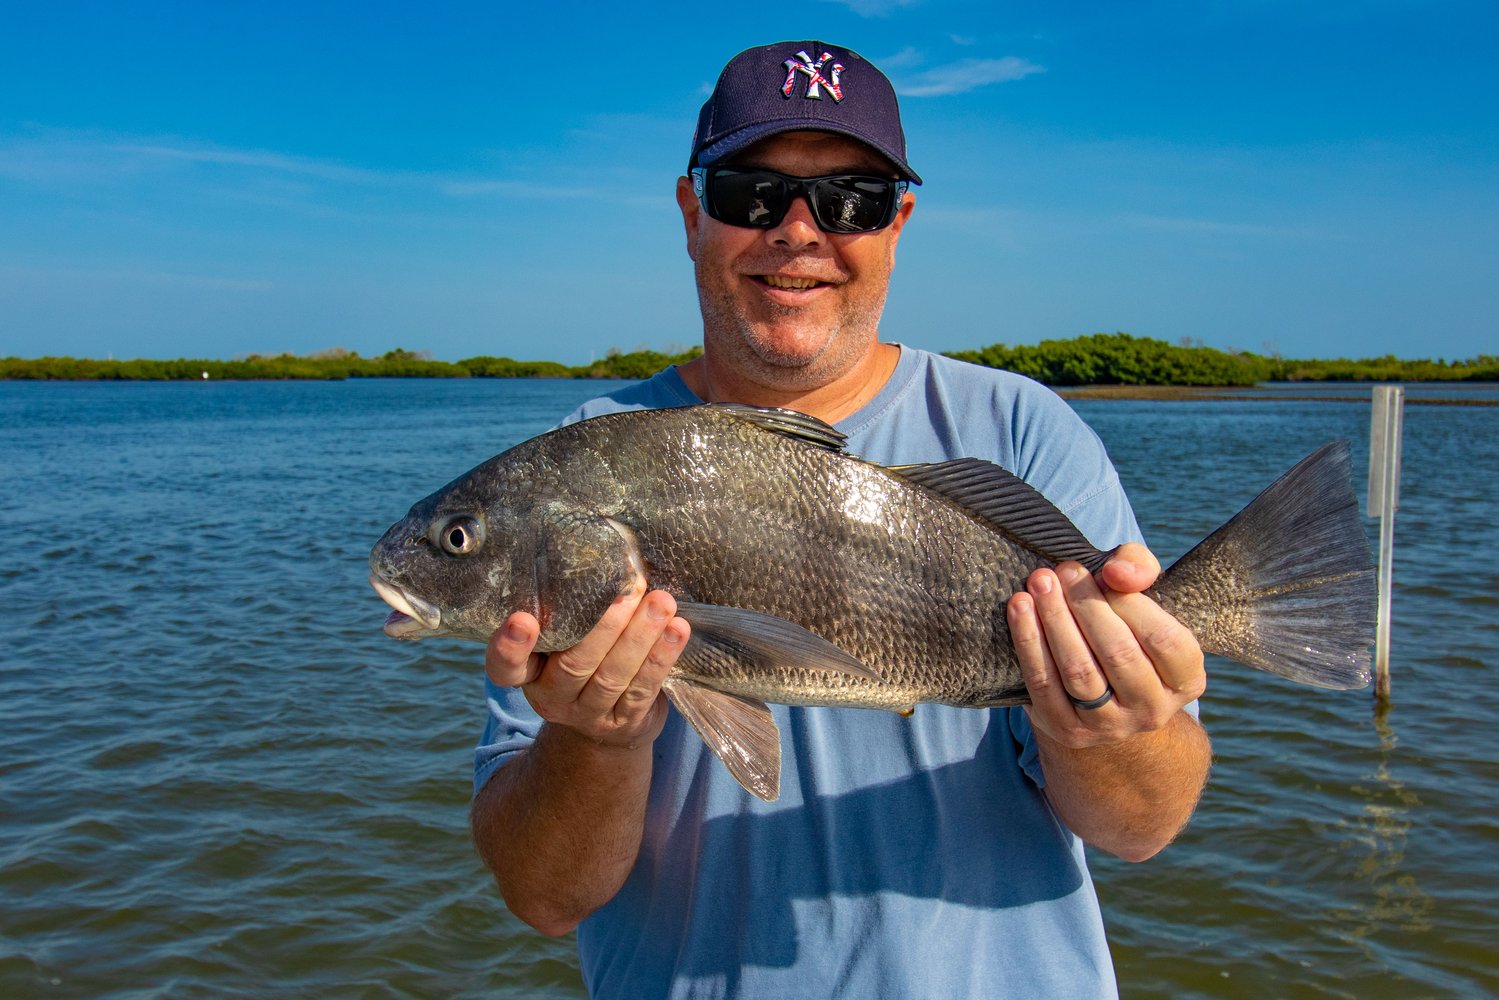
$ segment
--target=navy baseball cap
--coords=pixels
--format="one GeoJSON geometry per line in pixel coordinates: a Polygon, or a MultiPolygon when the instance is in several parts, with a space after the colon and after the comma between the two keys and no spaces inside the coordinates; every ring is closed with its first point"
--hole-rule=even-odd
{"type": "Polygon", "coordinates": [[[807,130],[838,133],[856,139],[880,153],[897,168],[900,178],[919,184],[921,179],[907,163],[905,140],[893,85],[874,65],[848,49],[818,41],[788,41],[744,50],[727,63],[699,116],[688,167],[711,165],[769,136],[788,131],[807,130]]]}

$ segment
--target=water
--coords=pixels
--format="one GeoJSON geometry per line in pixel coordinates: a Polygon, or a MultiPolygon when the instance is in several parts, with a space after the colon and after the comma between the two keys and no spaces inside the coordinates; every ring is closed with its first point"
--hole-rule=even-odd
{"type": "MultiPolygon", "coordinates": [[[[1499,869],[1499,768],[1492,751],[1499,698],[1487,669],[1499,645],[1499,575],[1493,531],[1499,510],[1499,413],[1490,408],[1414,407],[1406,409],[1401,504],[1397,514],[1391,663],[1394,709],[1382,723],[1372,718],[1368,695],[1313,692],[1219,662],[1202,713],[1215,742],[1213,778],[1192,827],[1158,862],[1134,867],[1102,858],[1095,865],[1119,972],[1127,996],[1478,997],[1499,994],[1499,961],[1493,949],[1493,889],[1499,869]]],[[[1148,537],[1160,553],[1179,554],[1291,461],[1332,437],[1352,438],[1361,488],[1368,447],[1368,406],[1283,400],[1272,402],[1158,403],[1079,403],[1076,407],[1108,443],[1148,537]]]]}
{"type": "MultiPolygon", "coordinates": [[[[457,643],[394,644],[378,631],[386,610],[365,584],[367,549],[410,502],[508,444],[537,432],[601,386],[585,382],[444,380],[340,383],[0,384],[0,600],[10,624],[0,674],[0,996],[582,996],[570,939],[543,939],[507,915],[467,842],[468,757],[480,723],[480,648],[457,643]]],[[[1499,410],[1421,406],[1408,410],[1394,605],[1394,712],[1377,723],[1367,693],[1320,693],[1217,662],[1203,711],[1218,753],[1213,780],[1193,825],[1164,855],[1142,866],[1094,858],[1123,992],[1130,997],[1477,997],[1499,993],[1490,900],[1499,870],[1499,769],[1492,752],[1498,694],[1486,670],[1499,639],[1499,580],[1491,531],[1498,520],[1499,410]]],[[[1110,445],[1151,542],[1164,557],[1179,554],[1303,454],[1331,437],[1351,437],[1362,467],[1368,416],[1365,406],[1283,399],[1272,402],[1078,402],[1077,407],[1110,445]]]]}
{"type": "MultiPolygon", "coordinates": [[[[1499,405],[1499,383],[1487,382],[1413,382],[1403,383],[1407,402],[1417,404],[1427,401],[1460,401],[1470,404],[1499,405]]],[[[1229,394],[1274,397],[1315,397],[1366,400],[1371,396],[1371,384],[1395,384],[1391,383],[1306,382],[1270,382],[1245,390],[1229,390],[1229,394]]]]}

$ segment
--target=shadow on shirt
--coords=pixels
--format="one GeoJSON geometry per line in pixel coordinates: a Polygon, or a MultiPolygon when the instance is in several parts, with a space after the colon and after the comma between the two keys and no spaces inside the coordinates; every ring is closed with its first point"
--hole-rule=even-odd
{"type": "MultiPolygon", "coordinates": [[[[660,755],[653,798],[679,802],[679,809],[654,811],[635,870],[619,894],[580,929],[580,944],[621,961],[659,965],[688,977],[736,975],[743,965],[785,967],[796,963],[798,947],[848,947],[852,941],[881,948],[880,934],[906,933],[905,949],[921,946],[948,932],[961,937],[1005,922],[1001,912],[1078,893],[1087,881],[1081,846],[1059,822],[1041,792],[1017,765],[1022,747],[1012,734],[1005,709],[989,712],[921,706],[931,719],[924,735],[898,716],[849,710],[827,713],[793,711],[783,728],[788,762],[811,759],[845,778],[881,773],[887,757],[920,760],[923,741],[949,746],[972,746],[968,757],[834,795],[803,788],[800,772],[786,768],[781,802],[764,804],[736,794],[727,814],[709,809],[711,768],[723,768],[709,753],[672,739],[657,745],[689,747],[680,762],[660,755]],[[860,727],[857,743],[827,728],[860,727]],[[962,908],[988,911],[990,917],[976,922],[962,908]]],[[[1006,946],[990,937],[986,947],[1006,946]]]]}

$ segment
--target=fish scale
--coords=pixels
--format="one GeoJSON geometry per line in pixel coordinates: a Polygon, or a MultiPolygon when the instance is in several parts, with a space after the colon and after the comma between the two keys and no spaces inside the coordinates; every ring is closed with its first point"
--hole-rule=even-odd
{"type": "Polygon", "coordinates": [[[732,417],[714,435],[703,431],[685,448],[679,438],[653,451],[658,468],[615,515],[638,530],[647,564],[671,567],[655,583],[690,601],[742,608],[793,621],[850,653],[877,672],[882,680],[797,668],[769,678],[752,662],[719,656],[699,662],[689,653],[680,670],[721,690],[793,704],[821,704],[902,709],[924,700],[970,706],[1002,689],[1017,703],[1025,691],[1003,619],[1003,602],[1043,559],[999,536],[966,513],[881,468],[793,439],[774,436],[732,417]],[[719,459],[726,453],[744,455],[743,464],[728,467],[719,459]],[[852,519],[847,512],[854,502],[872,516],[852,519]],[[650,524],[672,526],[653,533],[650,524]]]}

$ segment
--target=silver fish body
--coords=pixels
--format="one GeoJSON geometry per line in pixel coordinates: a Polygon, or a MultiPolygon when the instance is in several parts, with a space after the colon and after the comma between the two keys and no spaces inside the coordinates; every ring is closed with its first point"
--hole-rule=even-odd
{"type": "MultiPolygon", "coordinates": [[[[1074,558],[1095,570],[1107,558],[1037,491],[1003,469],[975,459],[886,469],[845,454],[839,432],[806,415],[727,404],[610,414],[554,430],[496,456],[415,505],[374,547],[370,581],[394,608],[385,631],[403,639],[444,634],[483,642],[516,610],[530,611],[541,624],[540,650],[566,649],[584,636],[618,595],[642,584],[672,592],[693,634],[665,688],[672,701],[751,792],[774,799],[779,777],[779,738],[763,702],[904,710],[924,701],[971,707],[1019,704],[1028,700],[1005,619],[1005,603],[1036,567],[1074,558]]],[[[1349,687],[1367,683],[1367,638],[1372,635],[1374,592],[1368,550],[1349,486],[1347,446],[1332,445],[1315,454],[1161,578],[1153,595],[1195,632],[1204,648],[1320,686],[1349,687]],[[1289,543],[1250,515],[1257,507],[1278,516],[1285,507],[1304,536],[1308,508],[1330,525],[1288,580],[1259,578],[1250,548],[1278,566],[1289,543]],[[1288,636],[1275,622],[1294,619],[1288,636]]]]}

